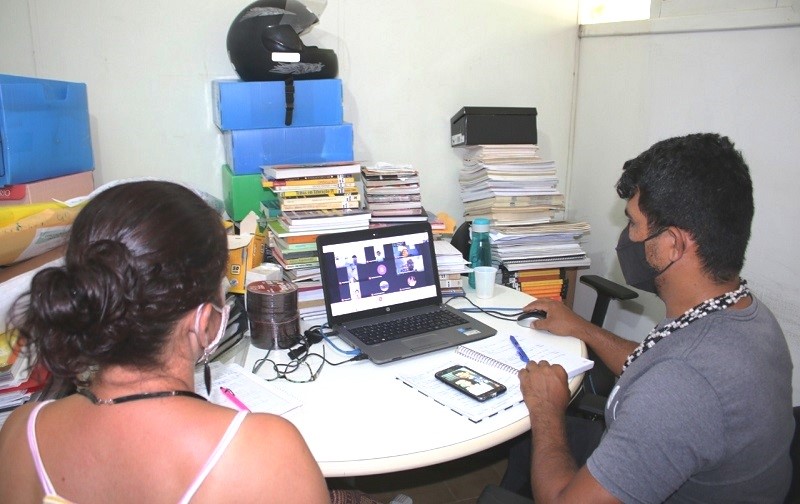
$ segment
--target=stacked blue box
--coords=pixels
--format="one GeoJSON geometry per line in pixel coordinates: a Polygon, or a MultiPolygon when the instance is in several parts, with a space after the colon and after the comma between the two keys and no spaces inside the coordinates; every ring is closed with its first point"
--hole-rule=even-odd
{"type": "MultiPolygon", "coordinates": [[[[283,82],[244,82],[237,80],[213,80],[214,116],[215,123],[220,130],[244,130],[286,127],[286,90],[283,82]]],[[[340,125],[343,121],[342,88],[341,79],[322,79],[298,81],[294,83],[293,107],[290,127],[340,125]]]]}
{"type": "Polygon", "coordinates": [[[0,186],[25,183],[92,170],[94,165],[91,144],[86,84],[0,74],[0,186]]]}
{"type": "Polygon", "coordinates": [[[353,130],[351,124],[345,123],[335,126],[294,127],[228,131],[224,132],[226,162],[236,175],[260,174],[263,165],[297,164],[348,161],[353,160],[353,130]]]}
{"type": "Polygon", "coordinates": [[[223,133],[226,161],[230,171],[228,183],[234,190],[225,204],[229,215],[241,215],[243,208],[252,206],[250,195],[264,190],[260,187],[248,187],[258,181],[253,175],[261,175],[261,168],[266,165],[305,164],[346,161],[353,161],[353,125],[343,122],[342,84],[340,79],[301,80],[293,83],[291,124],[287,126],[287,89],[284,81],[250,82],[228,79],[212,81],[214,122],[223,133]],[[233,202],[240,199],[243,204],[233,202]]]}

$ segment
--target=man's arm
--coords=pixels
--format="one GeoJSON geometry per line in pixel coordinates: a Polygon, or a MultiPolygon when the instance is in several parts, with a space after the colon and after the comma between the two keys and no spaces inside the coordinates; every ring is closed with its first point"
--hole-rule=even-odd
{"type": "Polygon", "coordinates": [[[519,372],[519,376],[524,399],[529,412],[532,429],[532,445],[531,478],[534,500],[538,503],[581,502],[616,503],[620,502],[597,482],[585,467],[578,469],[570,453],[566,433],[564,415],[569,398],[566,371],[559,365],[552,366],[544,361],[537,363],[531,362],[519,372]]]}
{"type": "Polygon", "coordinates": [[[581,340],[593,350],[610,370],[617,376],[621,375],[623,365],[629,354],[637,347],[638,343],[622,338],[585,320],[560,302],[542,299],[530,303],[524,307],[524,311],[542,310],[548,313],[545,319],[536,320],[532,325],[535,329],[548,331],[556,335],[573,336],[581,340]]]}

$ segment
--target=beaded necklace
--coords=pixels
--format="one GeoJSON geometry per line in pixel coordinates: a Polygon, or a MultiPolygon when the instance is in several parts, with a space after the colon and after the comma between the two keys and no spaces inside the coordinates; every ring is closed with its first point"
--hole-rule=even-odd
{"type": "Polygon", "coordinates": [[[742,279],[739,286],[736,290],[730,291],[716,297],[708,299],[688,310],[679,317],[668,323],[660,330],[657,325],[641,343],[627,358],[623,366],[621,375],[631,363],[657,343],[677,330],[686,327],[691,323],[706,316],[711,313],[724,310],[731,306],[743,298],[751,295],[746,281],[742,279]]]}

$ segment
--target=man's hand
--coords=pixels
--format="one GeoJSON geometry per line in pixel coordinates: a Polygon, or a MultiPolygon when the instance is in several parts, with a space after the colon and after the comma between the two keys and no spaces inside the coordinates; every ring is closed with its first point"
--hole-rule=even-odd
{"type": "Polygon", "coordinates": [[[622,338],[606,330],[596,326],[576,314],[562,303],[557,301],[541,299],[531,302],[523,308],[524,311],[543,310],[548,314],[544,319],[535,320],[530,326],[535,329],[548,331],[553,334],[563,336],[573,336],[581,340],[592,349],[608,368],[617,376],[622,372],[622,367],[629,354],[637,347],[638,343],[622,338]]]}
{"type": "Polygon", "coordinates": [[[518,373],[523,397],[530,413],[532,424],[539,415],[555,414],[562,415],[566,409],[569,401],[570,393],[568,386],[567,373],[561,365],[552,365],[543,360],[538,362],[531,361],[518,373]]]}
{"type": "Polygon", "coordinates": [[[547,312],[547,317],[532,322],[531,327],[541,330],[545,330],[557,335],[566,336],[577,336],[588,327],[592,327],[591,323],[576,314],[561,302],[544,299],[531,302],[523,308],[523,311],[529,312],[535,310],[541,310],[547,312]]]}

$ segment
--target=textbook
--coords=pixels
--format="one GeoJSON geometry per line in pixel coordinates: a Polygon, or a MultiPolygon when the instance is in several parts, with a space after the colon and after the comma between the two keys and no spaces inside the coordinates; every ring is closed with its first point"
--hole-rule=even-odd
{"type": "Polygon", "coordinates": [[[343,162],[324,162],[316,164],[294,164],[272,165],[261,166],[264,179],[269,181],[274,180],[281,180],[299,178],[303,177],[308,178],[322,178],[343,175],[343,176],[359,174],[361,169],[360,163],[352,161],[347,161],[343,162]]]}
{"type": "MultiPolygon", "coordinates": [[[[507,335],[498,335],[459,346],[455,350],[455,360],[449,364],[439,364],[436,368],[412,375],[396,376],[405,384],[473,422],[478,422],[520,404],[523,400],[517,372],[525,366],[507,335]],[[484,402],[479,402],[436,379],[434,375],[437,371],[456,364],[464,365],[506,386],[506,392],[484,402]]],[[[530,337],[516,336],[517,340],[531,361],[537,362],[543,360],[562,366],[570,379],[592,368],[594,362],[578,355],[565,352],[549,345],[537,342],[530,337]]]]}
{"type": "Polygon", "coordinates": [[[224,364],[220,362],[210,362],[212,383],[210,394],[206,393],[203,376],[202,366],[198,366],[195,376],[195,392],[216,404],[239,410],[238,406],[222,393],[221,386],[233,392],[236,398],[252,412],[282,415],[302,405],[298,399],[290,395],[273,384],[251,373],[238,364],[231,362],[224,364]]]}

